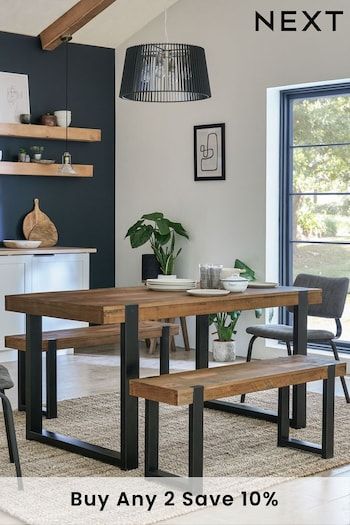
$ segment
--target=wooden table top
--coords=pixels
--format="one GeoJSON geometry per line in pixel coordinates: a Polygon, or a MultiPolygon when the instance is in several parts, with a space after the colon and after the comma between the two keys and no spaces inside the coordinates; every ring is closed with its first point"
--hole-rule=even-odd
{"type": "MultiPolygon", "coordinates": [[[[5,307],[7,311],[19,312],[33,315],[54,317],[100,324],[108,324],[125,322],[125,305],[139,305],[139,320],[154,320],[197,315],[204,315],[217,312],[283,306],[292,306],[298,304],[298,292],[307,289],[292,287],[280,287],[268,289],[248,289],[243,293],[232,293],[226,296],[210,297],[193,297],[184,292],[161,292],[148,290],[145,286],[126,288],[111,288],[90,290],[12,295],[5,297],[5,307]]],[[[310,304],[318,304],[322,302],[322,291],[318,289],[308,289],[308,299],[310,304]]]]}

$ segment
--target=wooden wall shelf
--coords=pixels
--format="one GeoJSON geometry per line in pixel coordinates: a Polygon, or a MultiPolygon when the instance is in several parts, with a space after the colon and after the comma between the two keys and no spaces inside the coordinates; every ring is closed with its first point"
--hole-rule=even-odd
{"type": "MultiPolygon", "coordinates": [[[[55,126],[48,126],[29,124],[0,123],[0,136],[16,137],[21,138],[30,138],[50,140],[66,140],[66,128],[55,126]]],[[[80,128],[68,127],[68,141],[95,142],[101,142],[101,130],[99,129],[80,128]]]]}
{"type": "Polygon", "coordinates": [[[93,177],[93,165],[81,165],[73,164],[74,170],[76,171],[76,175],[62,175],[58,173],[59,164],[55,164],[47,165],[35,163],[9,162],[0,161],[0,175],[15,175],[38,176],[45,176],[68,177],[76,178],[83,177],[93,177]]]}

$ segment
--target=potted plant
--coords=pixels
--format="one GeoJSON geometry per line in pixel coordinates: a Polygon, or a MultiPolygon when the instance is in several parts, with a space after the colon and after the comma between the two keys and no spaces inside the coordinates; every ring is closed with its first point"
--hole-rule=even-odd
{"type": "Polygon", "coordinates": [[[218,338],[213,341],[213,355],[214,361],[222,362],[235,360],[236,355],[235,348],[235,342],[232,338],[236,332],[235,328],[241,313],[242,312],[236,311],[228,313],[220,313],[209,315],[209,323],[214,324],[218,338]]]}
{"type": "Polygon", "coordinates": [[[34,160],[41,160],[43,151],[44,151],[44,147],[42,146],[32,146],[31,148],[31,152],[32,150],[34,160]]]}
{"type": "Polygon", "coordinates": [[[21,162],[26,162],[26,150],[24,148],[20,148],[19,150],[18,157],[18,161],[21,162]]]}
{"type": "MultiPolygon", "coordinates": [[[[188,234],[184,228],[180,223],[171,221],[165,217],[163,213],[157,212],[143,215],[134,225],[130,227],[125,237],[129,237],[132,248],[137,248],[149,242],[153,251],[154,257],[159,265],[160,272],[165,276],[176,278],[173,274],[175,261],[181,252],[181,247],[175,254],[175,249],[176,235],[189,238],[188,234]]],[[[143,270],[143,280],[152,276],[145,276],[143,270]]],[[[156,277],[154,274],[152,277],[156,277]]]]}
{"type": "MultiPolygon", "coordinates": [[[[218,361],[222,362],[235,360],[236,355],[235,348],[235,342],[233,339],[233,335],[237,333],[235,329],[240,316],[241,311],[232,311],[234,312],[220,313],[209,315],[209,323],[214,325],[216,329],[216,333],[218,338],[213,341],[213,346],[212,348],[214,361],[218,361]]],[[[238,259],[236,259],[234,267],[242,270],[241,275],[245,278],[251,281],[256,280],[255,272],[243,262],[238,259]]],[[[256,319],[261,318],[263,312],[262,309],[257,309],[255,312],[256,319]]]]}

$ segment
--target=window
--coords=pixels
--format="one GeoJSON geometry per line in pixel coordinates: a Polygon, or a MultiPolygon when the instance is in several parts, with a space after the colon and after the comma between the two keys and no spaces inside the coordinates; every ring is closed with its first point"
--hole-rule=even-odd
{"type": "MultiPolygon", "coordinates": [[[[282,284],[291,284],[297,274],[301,272],[329,276],[343,276],[350,277],[350,84],[338,85],[282,92],[281,163],[281,189],[280,210],[281,216],[280,277],[282,284]]],[[[343,330],[340,347],[350,351],[350,294],[348,296],[342,320],[343,330]]],[[[334,322],[323,319],[309,318],[309,328],[322,328],[334,330],[334,322]]],[[[284,322],[289,322],[288,314],[284,313],[284,322]]]]}

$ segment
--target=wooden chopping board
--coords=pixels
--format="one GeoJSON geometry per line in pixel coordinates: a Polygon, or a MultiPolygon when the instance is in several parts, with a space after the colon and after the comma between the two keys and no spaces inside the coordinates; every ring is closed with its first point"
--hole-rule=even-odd
{"type": "Polygon", "coordinates": [[[26,239],[31,240],[41,240],[41,247],[50,247],[56,245],[58,240],[58,233],[54,224],[45,213],[40,210],[39,199],[34,199],[34,209],[25,218],[23,222],[23,232],[26,239]]]}

